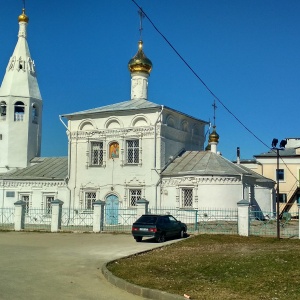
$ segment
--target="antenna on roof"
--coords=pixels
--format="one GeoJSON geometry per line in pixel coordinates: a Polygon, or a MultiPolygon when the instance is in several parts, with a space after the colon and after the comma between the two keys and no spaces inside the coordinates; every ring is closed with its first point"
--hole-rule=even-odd
{"type": "Polygon", "coordinates": [[[140,40],[142,40],[143,23],[143,17],[144,19],[145,15],[141,7],[138,12],[140,19],[140,26],[139,30],[140,34],[140,40]]]}

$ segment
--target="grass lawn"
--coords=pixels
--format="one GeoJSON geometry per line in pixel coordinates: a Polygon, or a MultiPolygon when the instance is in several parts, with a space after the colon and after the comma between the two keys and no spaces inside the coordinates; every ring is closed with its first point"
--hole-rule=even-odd
{"type": "Polygon", "coordinates": [[[137,285],[162,290],[179,295],[188,294],[193,299],[209,300],[214,299],[222,300],[231,299],[268,299],[272,300],[289,299],[300,299],[300,240],[277,239],[269,238],[216,235],[198,235],[164,247],[143,254],[120,260],[109,265],[108,269],[117,276],[137,285]]]}

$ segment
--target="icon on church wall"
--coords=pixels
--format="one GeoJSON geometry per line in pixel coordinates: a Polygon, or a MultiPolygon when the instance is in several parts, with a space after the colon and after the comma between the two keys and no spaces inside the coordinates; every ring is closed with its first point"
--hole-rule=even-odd
{"type": "Polygon", "coordinates": [[[110,144],[109,149],[109,157],[114,159],[115,158],[119,158],[119,144],[116,142],[114,142],[110,144]]]}

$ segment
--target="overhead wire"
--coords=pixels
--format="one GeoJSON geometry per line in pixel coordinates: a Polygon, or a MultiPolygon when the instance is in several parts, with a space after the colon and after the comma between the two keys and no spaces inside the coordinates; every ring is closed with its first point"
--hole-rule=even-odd
{"type": "MultiPolygon", "coordinates": [[[[188,68],[196,77],[202,84],[206,89],[222,106],[239,124],[253,136],[261,143],[265,146],[270,150],[273,151],[274,149],[269,147],[265,142],[261,139],[251,130],[225,105],[208,86],[204,81],[196,72],[190,65],[176,49],[172,44],[166,37],[156,26],[147,14],[142,8],[135,0],[131,0],[139,9],[143,15],[143,16],[147,18],[147,19],[153,27],[158,33],[172,49],[182,61],[188,68]]],[[[291,171],[280,155],[279,156],[280,158],[289,171],[295,179],[299,182],[299,180],[291,171]]]]}
{"type": "Polygon", "coordinates": [[[235,118],[245,129],[264,145],[268,148],[270,149],[270,147],[265,143],[256,135],[228,108],[216,95],[208,86],[190,65],[182,56],[171,43],[165,36],[155,25],[149,17],[141,7],[137,4],[135,0],[131,0],[142,12],[154,28],[159,34],[173,50],[183,62],[190,70],[202,84],[213,97],[223,106],[225,110],[235,118]]]}

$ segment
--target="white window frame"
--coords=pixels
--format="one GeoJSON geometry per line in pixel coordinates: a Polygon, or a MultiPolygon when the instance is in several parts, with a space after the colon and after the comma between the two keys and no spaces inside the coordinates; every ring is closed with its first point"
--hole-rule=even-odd
{"type": "Polygon", "coordinates": [[[96,167],[100,167],[104,165],[104,142],[102,141],[91,141],[90,144],[90,166],[96,167]],[[97,151],[96,150],[100,152],[97,155],[96,161],[95,158],[94,151],[97,151]],[[94,150],[94,146],[99,146],[99,149],[96,149],[94,150]],[[102,161],[101,158],[101,154],[102,156],[102,161]]]}
{"type": "Polygon", "coordinates": [[[84,196],[83,207],[84,210],[92,211],[94,208],[93,204],[96,200],[97,198],[97,194],[96,190],[85,190],[83,196],[84,196]],[[95,197],[90,197],[93,196],[95,197]],[[92,194],[94,195],[91,195],[92,194]]]}
{"type": "Polygon", "coordinates": [[[52,207],[51,202],[55,200],[55,195],[53,194],[48,194],[44,195],[44,213],[48,215],[52,214],[52,207]],[[53,200],[50,200],[51,199],[53,200]]]}
{"type": "Polygon", "coordinates": [[[23,194],[19,194],[19,199],[25,202],[26,203],[25,206],[25,213],[28,214],[29,212],[29,210],[31,206],[31,194],[29,193],[21,193],[23,194]],[[26,200],[27,199],[29,200],[26,200]]]}
{"type": "Polygon", "coordinates": [[[132,165],[136,165],[140,163],[140,141],[137,137],[136,139],[130,139],[126,140],[126,164],[132,165]],[[129,146],[130,141],[131,142],[137,142],[138,144],[138,146],[132,145],[134,146],[129,146]],[[132,162],[129,159],[129,152],[132,151],[132,157],[133,155],[132,162]]]}
{"type": "Polygon", "coordinates": [[[182,187],[180,192],[181,198],[181,208],[193,208],[195,200],[194,199],[194,187],[182,187]],[[190,196],[186,194],[191,193],[191,198],[192,199],[187,199],[187,195],[188,196],[190,197],[190,196]],[[191,203],[186,203],[187,201],[191,203]],[[188,205],[189,204],[191,205],[188,205]]]}

